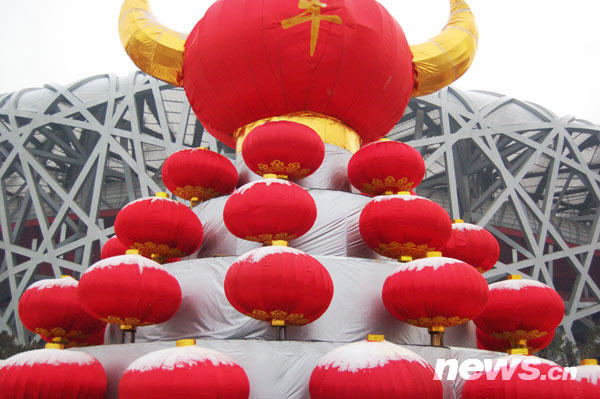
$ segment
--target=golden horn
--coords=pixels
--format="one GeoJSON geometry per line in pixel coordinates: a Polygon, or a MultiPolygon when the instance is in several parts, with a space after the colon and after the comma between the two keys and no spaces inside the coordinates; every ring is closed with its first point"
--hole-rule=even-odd
{"type": "Polygon", "coordinates": [[[450,0],[451,11],[449,21],[440,34],[423,43],[411,47],[415,77],[415,85],[411,96],[416,97],[432,93],[452,83],[465,73],[473,61],[477,47],[478,33],[474,16],[465,1],[459,0],[450,0]]]}
{"type": "Polygon", "coordinates": [[[183,86],[183,62],[184,48],[187,35],[172,30],[160,24],[152,13],[147,0],[124,0],[119,19],[119,33],[121,41],[127,53],[133,62],[144,72],[156,78],[177,86],[183,86]]]}

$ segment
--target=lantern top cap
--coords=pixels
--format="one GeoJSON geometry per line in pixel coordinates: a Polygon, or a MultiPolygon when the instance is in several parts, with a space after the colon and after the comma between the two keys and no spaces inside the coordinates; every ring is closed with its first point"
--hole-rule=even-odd
{"type": "Polygon", "coordinates": [[[50,343],[46,343],[45,345],[45,349],[57,349],[61,350],[64,349],[64,345],[59,343],[55,343],[54,342],[50,343]]]}
{"type": "Polygon", "coordinates": [[[413,259],[413,257],[409,256],[404,256],[404,255],[399,259],[401,263],[402,262],[411,262],[413,259]]]}
{"type": "Polygon", "coordinates": [[[206,150],[209,148],[201,146],[196,148],[199,150],[206,150]]]}
{"type": "Polygon", "coordinates": [[[596,359],[584,359],[581,361],[581,365],[584,366],[598,366],[598,360],[596,359]]]}
{"type": "Polygon", "coordinates": [[[384,335],[372,334],[368,334],[367,339],[368,342],[381,342],[385,341],[385,337],[384,335]]]}
{"type": "Polygon", "coordinates": [[[509,275],[507,279],[508,280],[521,280],[522,278],[522,276],[520,275],[509,275]]]}
{"type": "Polygon", "coordinates": [[[427,258],[442,257],[442,252],[438,251],[431,251],[427,252],[427,258]]]}
{"type": "Polygon", "coordinates": [[[70,275],[61,275],[61,278],[64,279],[68,278],[72,279],[76,279],[72,276],[70,275]]]}
{"type": "Polygon", "coordinates": [[[453,222],[454,224],[463,223],[464,223],[464,220],[462,219],[454,219],[453,222]]]}
{"type": "Polygon", "coordinates": [[[156,197],[161,198],[169,198],[168,194],[165,192],[157,192],[155,195],[156,197]]]}
{"type": "Polygon", "coordinates": [[[139,255],[140,253],[141,252],[137,249],[129,249],[127,250],[126,251],[126,255],[139,255]]]}
{"type": "Polygon", "coordinates": [[[381,138],[377,140],[379,141],[377,142],[384,142],[391,141],[390,139],[386,138],[381,138]]]}
{"type": "Polygon", "coordinates": [[[528,348],[512,348],[514,349],[509,349],[508,352],[509,355],[520,355],[527,356],[529,355],[529,351],[528,348]]]}
{"type": "Polygon", "coordinates": [[[277,174],[267,173],[263,175],[263,178],[266,179],[277,179],[278,177],[278,175],[277,174]]]}
{"type": "Polygon", "coordinates": [[[273,246],[283,246],[287,247],[288,246],[288,242],[285,240],[273,240],[271,244],[273,246]]]}
{"type": "Polygon", "coordinates": [[[398,195],[410,195],[412,194],[408,191],[402,191],[398,192],[398,195]]]}
{"type": "Polygon", "coordinates": [[[196,340],[194,339],[181,339],[176,341],[176,347],[184,347],[195,346],[196,344],[196,340]]]}

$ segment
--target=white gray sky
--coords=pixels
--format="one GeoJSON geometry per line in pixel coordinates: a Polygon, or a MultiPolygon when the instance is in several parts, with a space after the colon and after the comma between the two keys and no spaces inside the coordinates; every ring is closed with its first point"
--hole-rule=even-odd
{"type": "MultiPolygon", "coordinates": [[[[600,124],[600,3],[596,0],[467,0],[475,14],[480,32],[479,50],[472,68],[454,84],[458,89],[494,91],[537,103],[560,115],[572,115],[600,124]]],[[[35,87],[51,82],[65,85],[91,75],[111,72],[124,75],[137,68],[125,54],[118,37],[117,22],[122,0],[0,0],[0,93],[35,87]]],[[[438,33],[448,19],[448,0],[380,0],[397,19],[403,27],[410,43],[416,44],[438,33]]],[[[188,32],[214,0],[151,0],[152,9],[161,22],[174,29],[188,32]]]]}

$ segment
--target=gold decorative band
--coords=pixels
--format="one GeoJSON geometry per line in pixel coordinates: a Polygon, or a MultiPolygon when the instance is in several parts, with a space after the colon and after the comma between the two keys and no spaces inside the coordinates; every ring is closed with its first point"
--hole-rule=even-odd
{"type": "Polygon", "coordinates": [[[341,121],[333,117],[309,111],[303,111],[284,115],[267,118],[256,121],[240,128],[233,133],[234,140],[236,141],[236,151],[240,152],[245,138],[253,129],[268,122],[281,121],[287,121],[299,123],[309,127],[316,131],[325,143],[335,145],[354,153],[360,148],[362,141],[358,133],[341,121]]]}

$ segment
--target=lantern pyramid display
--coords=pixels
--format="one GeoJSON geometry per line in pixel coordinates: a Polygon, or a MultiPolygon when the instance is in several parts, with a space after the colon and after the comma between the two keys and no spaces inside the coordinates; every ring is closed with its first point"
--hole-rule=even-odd
{"type": "MultiPolygon", "coordinates": [[[[107,344],[123,343],[125,334],[115,337],[116,328],[137,332],[137,343],[82,349],[101,358],[110,380],[106,398],[219,398],[286,399],[419,397],[439,399],[452,396],[453,384],[436,378],[430,362],[451,357],[460,349],[427,347],[427,333],[395,318],[429,329],[436,345],[443,345],[442,330],[480,316],[491,294],[480,272],[492,267],[498,256],[463,258],[464,247],[478,253],[490,252],[494,244],[470,235],[455,234],[449,214],[438,204],[413,192],[425,176],[425,163],[418,150],[394,141],[380,141],[400,119],[410,98],[433,93],[461,76],[472,62],[478,40],[473,14],[463,0],[450,0],[450,21],[440,34],[426,43],[410,46],[398,24],[376,0],[264,0],[259,8],[250,0],[216,0],[188,36],[163,27],[152,14],[147,0],[124,0],[118,28],[127,53],[143,71],[183,89],[201,125],[224,144],[236,150],[235,163],[205,148],[187,149],[173,153],[162,167],[163,183],[172,194],[191,203],[193,210],[161,193],[156,198],[143,198],[124,206],[115,220],[115,233],[121,245],[140,253],[106,257],[83,273],[77,293],[85,311],[118,327],[108,326],[107,344]],[[187,257],[180,262],[168,262],[168,273],[158,262],[187,257]],[[198,347],[192,340],[175,341],[193,338],[203,339],[198,347]],[[413,352],[397,344],[410,345],[413,352]],[[350,184],[363,194],[353,193],[350,184]]],[[[447,333],[446,343],[475,347],[475,342],[447,333]]],[[[548,334],[556,328],[554,319],[548,325],[548,334]]],[[[480,326],[487,335],[497,332],[480,326]]]]}

